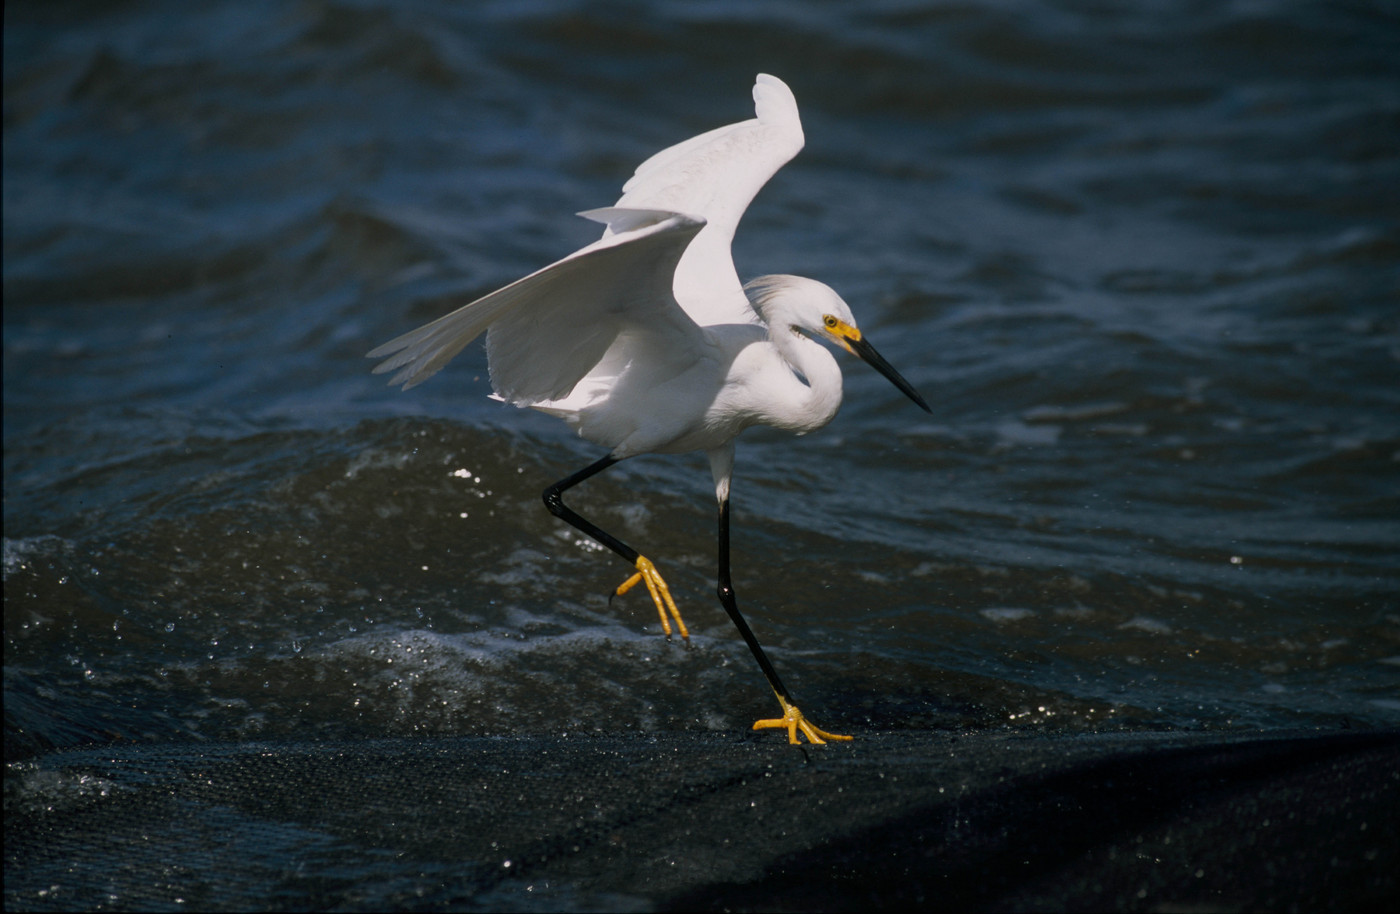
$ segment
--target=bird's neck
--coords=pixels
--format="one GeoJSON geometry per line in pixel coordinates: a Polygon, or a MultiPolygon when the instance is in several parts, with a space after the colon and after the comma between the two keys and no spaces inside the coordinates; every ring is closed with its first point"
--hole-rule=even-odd
{"type": "Polygon", "coordinates": [[[802,434],[824,426],[835,416],[842,399],[842,375],[838,364],[832,354],[823,346],[804,335],[789,328],[773,328],[770,338],[785,362],[793,383],[782,421],[772,424],[802,434]]]}

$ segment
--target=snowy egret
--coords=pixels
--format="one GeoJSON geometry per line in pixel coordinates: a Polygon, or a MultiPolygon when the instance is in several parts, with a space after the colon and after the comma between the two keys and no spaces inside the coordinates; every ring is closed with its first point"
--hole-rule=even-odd
{"type": "Polygon", "coordinates": [[[564,505],[562,493],[619,461],[640,454],[703,451],[709,456],[718,502],[718,598],[752,652],[782,707],[783,717],[755,722],[754,729],[783,728],[794,744],[799,730],[813,743],[850,738],[821,731],[801,714],[738,608],[730,574],[729,499],[736,436],[757,423],[804,434],[824,426],[834,417],[842,399],[842,373],[834,357],[818,340],[828,341],[862,358],[927,412],[928,404],[875,350],[858,329],[849,307],[829,286],[789,274],[761,276],[741,286],[731,256],[731,243],[740,218],[761,187],[804,146],[804,137],[794,95],[780,79],[760,73],[753,88],[756,118],[712,130],[659,152],[640,164],[615,206],[579,214],[607,226],[601,238],[561,260],[370,351],[367,357],[384,359],[373,372],[396,372],[390,381],[406,390],[428,379],[484,331],[493,396],[517,407],[530,407],[566,420],[583,438],[609,449],[606,456],[544,490],[548,510],[628,561],[636,570],[614,593],[621,595],[641,581],[650,592],[668,639],[674,622],[684,638],[689,634],[663,578],[648,558],[564,505]]]}

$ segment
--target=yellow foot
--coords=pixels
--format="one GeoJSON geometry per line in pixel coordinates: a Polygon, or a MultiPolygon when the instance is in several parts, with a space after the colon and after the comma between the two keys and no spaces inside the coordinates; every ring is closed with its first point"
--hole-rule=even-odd
{"type": "Polygon", "coordinates": [[[682,637],[688,641],[688,631],[663,579],[651,561],[643,556],[639,556],[636,563],[637,572],[616,588],[615,596],[622,596],[640,581],[644,581],[657,608],[665,635],[669,639],[672,633],[672,628],[668,612],[675,622],[682,637]]]}
{"type": "Polygon", "coordinates": [[[818,728],[807,720],[796,706],[779,696],[779,700],[784,710],[784,717],[776,719],[759,720],[753,726],[754,730],[773,728],[788,730],[790,744],[800,744],[797,734],[798,730],[805,734],[812,744],[821,744],[827,741],[850,741],[854,737],[829,733],[818,728]]]}

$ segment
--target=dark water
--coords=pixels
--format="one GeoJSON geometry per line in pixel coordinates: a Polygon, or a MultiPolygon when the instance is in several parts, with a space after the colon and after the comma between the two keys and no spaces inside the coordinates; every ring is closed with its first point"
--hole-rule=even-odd
{"type": "Polygon", "coordinates": [[[760,70],[788,80],[801,106],[809,144],[751,208],[736,244],[740,271],[812,274],[842,291],[873,340],[936,407],[929,418],[871,371],[848,363],[846,405],[830,427],[800,440],[761,429],[742,440],[734,495],[736,586],[749,618],[802,704],[829,729],[1394,726],[1400,719],[1400,19],[1386,3],[703,3],[6,3],[4,38],[4,430],[6,755],[104,740],[743,728],[774,709],[757,670],[713,598],[713,497],[703,458],[638,458],[583,486],[574,504],[658,559],[696,636],[690,650],[664,641],[645,598],[603,599],[628,569],[550,517],[538,501],[542,487],[602,455],[554,420],[490,402],[479,346],[425,386],[403,395],[369,374],[365,350],[587,243],[595,228],[569,214],[612,202],[636,163],[669,143],[751,115],[749,87],[760,70]]]}

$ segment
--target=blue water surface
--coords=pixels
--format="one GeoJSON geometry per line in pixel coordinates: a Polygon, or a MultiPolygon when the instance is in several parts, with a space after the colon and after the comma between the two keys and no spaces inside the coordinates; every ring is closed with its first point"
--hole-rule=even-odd
{"type": "Polygon", "coordinates": [[[751,658],[714,600],[714,499],[704,458],[637,458],[580,487],[575,505],[659,562],[692,626],[693,644],[666,643],[645,597],[605,598],[629,569],[545,513],[539,491],[602,455],[555,420],[493,402],[480,346],[407,395],[369,374],[366,350],[587,244],[597,229],[571,213],[612,203],[632,169],[655,150],[751,114],[754,74],[778,74],[798,96],[808,147],[758,196],[735,241],[740,274],[811,274],[842,292],[872,340],[935,407],[926,416],[874,373],[848,358],[845,407],[830,427],[800,439],[760,428],[741,439],[734,493],[734,579],[745,612],[804,707],[826,728],[1374,727],[1400,723],[1400,17],[1388,3],[1029,3],[509,2],[6,4],[4,38],[4,513],[6,756],[105,740],[743,728],[775,710],[751,658]]]}

